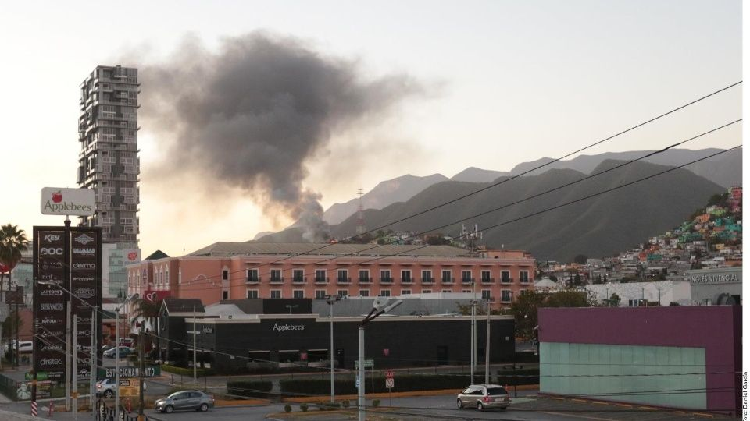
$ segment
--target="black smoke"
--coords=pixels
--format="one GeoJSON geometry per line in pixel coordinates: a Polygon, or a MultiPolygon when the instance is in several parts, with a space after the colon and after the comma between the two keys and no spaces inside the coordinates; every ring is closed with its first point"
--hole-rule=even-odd
{"type": "MultiPolygon", "coordinates": [[[[207,185],[217,182],[224,186],[241,188],[262,205],[267,214],[280,212],[307,225],[313,230],[322,215],[318,194],[302,187],[307,174],[306,160],[328,147],[332,135],[341,130],[352,132],[381,120],[403,99],[423,93],[422,86],[406,74],[393,74],[366,80],[356,60],[324,55],[299,39],[260,32],[254,32],[243,36],[224,39],[217,52],[210,52],[194,39],[188,39],[167,62],[142,67],[140,72],[144,125],[154,132],[166,151],[161,170],[173,175],[184,171],[201,172],[207,185]]],[[[364,157],[353,156],[349,159],[375,165],[364,157]]]]}

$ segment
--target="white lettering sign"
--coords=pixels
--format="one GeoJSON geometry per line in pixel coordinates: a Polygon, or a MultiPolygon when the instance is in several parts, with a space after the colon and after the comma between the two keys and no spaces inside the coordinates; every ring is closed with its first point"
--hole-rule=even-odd
{"type": "Polygon", "coordinates": [[[41,213],[53,215],[69,215],[92,216],[96,210],[95,201],[95,191],[92,189],[73,189],[44,187],[41,191],[41,213]]]}
{"type": "Polygon", "coordinates": [[[293,331],[304,331],[305,329],[305,325],[300,325],[280,324],[274,323],[274,325],[272,329],[274,331],[280,332],[293,331]]]}

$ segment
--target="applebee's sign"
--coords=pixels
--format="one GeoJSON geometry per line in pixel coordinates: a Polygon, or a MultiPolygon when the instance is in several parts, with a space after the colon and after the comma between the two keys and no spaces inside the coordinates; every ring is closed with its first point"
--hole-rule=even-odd
{"type": "Polygon", "coordinates": [[[41,213],[53,215],[67,215],[90,216],[94,214],[96,208],[95,203],[95,192],[91,189],[72,189],[44,187],[41,192],[41,213]]]}

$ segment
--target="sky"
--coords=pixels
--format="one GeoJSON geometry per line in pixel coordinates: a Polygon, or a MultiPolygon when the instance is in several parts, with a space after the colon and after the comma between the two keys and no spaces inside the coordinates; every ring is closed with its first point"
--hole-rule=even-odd
{"type": "MultiPolygon", "coordinates": [[[[62,218],[40,214],[40,192],[43,187],[75,187],[79,148],[77,137],[79,85],[98,64],[165,68],[186,52],[185,45],[199,45],[207,57],[217,56],[233,41],[254,33],[290,41],[330,62],[347,63],[361,85],[398,76],[412,81],[418,92],[398,96],[381,109],[364,109],[353,123],[332,124],[319,143],[303,160],[300,187],[317,195],[323,208],[354,198],[359,187],[367,191],[382,181],[405,174],[424,175],[440,173],[450,177],[470,166],[506,172],[520,162],[563,155],[742,79],[742,2],[717,0],[519,1],[382,1],[374,2],[326,1],[134,1],[114,3],[71,1],[3,2],[0,6],[0,78],[4,82],[0,113],[3,131],[0,137],[4,191],[0,222],[16,224],[31,234],[33,226],[62,224],[62,218]]],[[[164,179],[162,170],[179,135],[159,126],[154,104],[144,104],[139,116],[139,143],[141,163],[140,246],[145,257],[158,248],[173,256],[188,253],[217,241],[246,241],[258,232],[281,229],[291,221],[287,215],[274,213],[245,188],[212,181],[206,189],[206,168],[186,160],[180,173],[164,179]]],[[[742,91],[737,88],[589,150],[593,153],[661,148],[741,117],[742,91]]],[[[738,125],[685,146],[690,149],[729,148],[742,143],[742,128],[738,125]]]]}

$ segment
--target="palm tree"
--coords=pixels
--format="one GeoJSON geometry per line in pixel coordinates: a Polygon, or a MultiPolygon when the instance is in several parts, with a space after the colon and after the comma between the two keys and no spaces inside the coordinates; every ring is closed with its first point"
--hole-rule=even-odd
{"type": "MultiPolygon", "coordinates": [[[[16,225],[7,224],[0,227],[0,262],[7,268],[8,274],[8,284],[10,287],[10,273],[12,270],[21,259],[21,254],[28,249],[29,242],[23,229],[19,229],[16,225]]],[[[0,291],[3,291],[2,277],[0,274],[0,291]]]]}

